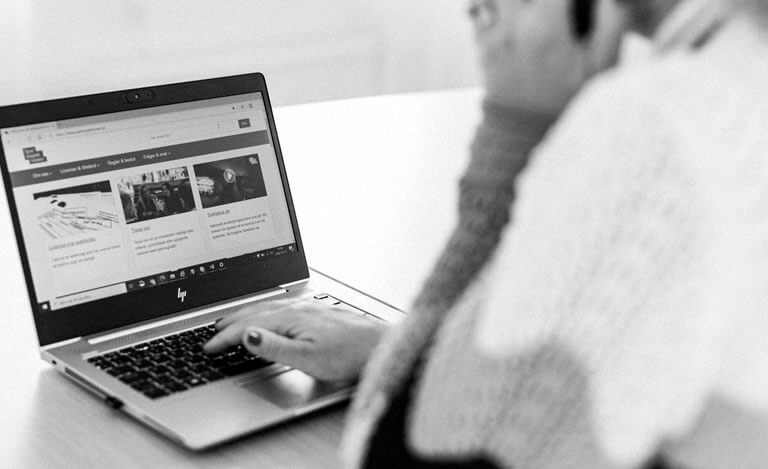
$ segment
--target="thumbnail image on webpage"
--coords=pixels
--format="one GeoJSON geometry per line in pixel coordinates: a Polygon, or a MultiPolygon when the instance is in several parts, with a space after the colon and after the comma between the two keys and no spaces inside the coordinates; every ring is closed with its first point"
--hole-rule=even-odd
{"type": "Polygon", "coordinates": [[[263,197],[267,195],[266,188],[261,168],[258,154],[250,155],[194,165],[194,170],[198,189],[202,205],[205,209],[231,203],[263,197]]]}
{"type": "Polygon", "coordinates": [[[123,210],[127,224],[189,212],[196,209],[187,167],[180,167],[136,174],[118,179],[116,183],[118,189],[123,210]]]}
{"type": "Polygon", "coordinates": [[[33,194],[34,204],[34,213],[39,227],[49,240],[54,240],[106,230],[111,230],[118,225],[118,218],[109,181],[97,182],[33,194]]]}

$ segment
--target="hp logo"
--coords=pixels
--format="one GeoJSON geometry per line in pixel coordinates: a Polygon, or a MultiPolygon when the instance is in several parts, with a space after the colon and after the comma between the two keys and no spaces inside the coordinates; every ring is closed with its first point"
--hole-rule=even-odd
{"type": "Polygon", "coordinates": [[[177,294],[177,298],[181,300],[182,304],[183,303],[186,297],[187,293],[186,291],[182,291],[181,288],[178,288],[177,294]]]}

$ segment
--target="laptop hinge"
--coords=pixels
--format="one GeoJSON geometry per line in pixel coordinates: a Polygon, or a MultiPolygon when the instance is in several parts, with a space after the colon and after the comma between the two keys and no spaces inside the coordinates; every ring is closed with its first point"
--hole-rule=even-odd
{"type": "Polygon", "coordinates": [[[61,341],[43,346],[40,347],[40,350],[45,351],[63,346],[72,344],[77,342],[81,340],[83,338],[81,337],[75,337],[77,338],[66,339],[68,340],[61,341]]]}
{"type": "Polygon", "coordinates": [[[177,322],[188,320],[195,317],[203,315],[225,308],[229,308],[237,306],[283,294],[287,292],[286,288],[278,287],[261,293],[234,301],[198,310],[189,313],[158,321],[154,321],[150,323],[130,328],[88,339],[88,343],[92,345],[101,343],[129,335],[163,326],[177,322]]]}
{"type": "Polygon", "coordinates": [[[279,285],[280,288],[288,289],[286,288],[309,282],[310,278],[307,278],[303,279],[287,283],[279,285]]]}

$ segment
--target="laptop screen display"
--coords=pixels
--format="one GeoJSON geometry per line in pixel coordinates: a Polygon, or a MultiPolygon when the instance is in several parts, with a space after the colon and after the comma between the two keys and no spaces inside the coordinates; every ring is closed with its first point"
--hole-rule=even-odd
{"type": "Polygon", "coordinates": [[[36,299],[36,314],[51,313],[121,295],[151,297],[152,290],[171,292],[181,308],[192,293],[186,285],[202,285],[245,266],[252,266],[297,252],[298,248],[263,93],[254,93],[1,129],[0,135],[26,253],[36,299]]]}

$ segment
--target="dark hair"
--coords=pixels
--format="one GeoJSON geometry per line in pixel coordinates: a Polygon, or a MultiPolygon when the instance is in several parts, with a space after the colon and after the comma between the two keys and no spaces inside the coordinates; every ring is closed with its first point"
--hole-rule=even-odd
{"type": "Polygon", "coordinates": [[[579,41],[587,39],[590,35],[592,31],[595,6],[595,0],[573,0],[572,6],[573,28],[573,33],[579,41]]]}

